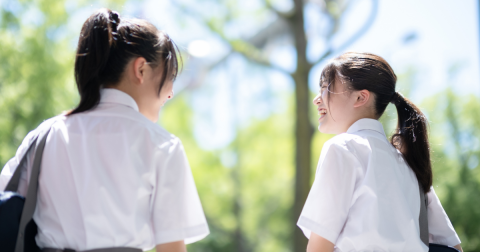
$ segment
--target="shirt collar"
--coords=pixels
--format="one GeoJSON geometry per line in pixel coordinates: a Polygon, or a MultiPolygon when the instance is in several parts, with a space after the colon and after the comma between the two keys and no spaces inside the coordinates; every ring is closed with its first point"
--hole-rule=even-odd
{"type": "Polygon", "coordinates": [[[132,108],[136,111],[138,112],[139,110],[138,106],[134,99],[129,95],[128,94],[117,89],[109,88],[105,88],[101,89],[101,96],[100,103],[111,103],[124,105],[132,108]]]}
{"type": "Polygon", "coordinates": [[[347,133],[351,134],[358,131],[365,130],[373,130],[378,132],[384,135],[385,136],[384,130],[382,125],[378,120],[366,118],[364,118],[357,121],[351,125],[347,131],[347,133]]]}

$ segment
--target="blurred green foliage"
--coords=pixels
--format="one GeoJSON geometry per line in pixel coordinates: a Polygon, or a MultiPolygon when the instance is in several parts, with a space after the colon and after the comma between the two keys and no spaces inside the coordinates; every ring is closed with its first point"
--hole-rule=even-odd
{"type": "Polygon", "coordinates": [[[265,120],[254,122],[247,128],[239,130],[236,140],[220,151],[209,152],[199,149],[191,132],[193,123],[191,111],[186,102],[188,94],[175,98],[167,105],[162,115],[161,124],[168,130],[182,139],[188,156],[212,234],[202,241],[188,246],[191,251],[236,251],[235,231],[238,225],[246,240],[242,243],[247,251],[289,251],[289,244],[293,226],[289,221],[290,210],[293,200],[293,142],[291,113],[274,115],[265,120]],[[239,204],[242,210],[239,219],[234,214],[235,204],[239,204]],[[222,164],[222,158],[231,160],[224,161],[228,167],[222,164]]]}
{"type": "Polygon", "coordinates": [[[464,251],[480,251],[480,167],[479,163],[480,153],[480,102],[477,96],[473,95],[459,96],[449,89],[441,93],[433,96],[424,102],[426,110],[429,111],[429,119],[431,123],[431,138],[434,166],[434,187],[441,200],[443,205],[460,237],[464,251]]]}
{"type": "Polygon", "coordinates": [[[62,28],[68,17],[64,7],[64,1],[3,1],[1,10],[0,23],[0,35],[2,42],[0,49],[0,140],[0,163],[3,164],[14,155],[15,150],[27,133],[34,128],[43,120],[61,112],[61,110],[70,107],[74,104],[74,88],[72,80],[73,70],[72,65],[74,55],[65,38],[55,36],[62,28]]]}
{"type": "MultiPolygon", "coordinates": [[[[246,127],[238,129],[236,139],[228,146],[220,150],[208,151],[199,148],[193,135],[193,111],[187,103],[194,90],[181,93],[163,109],[160,124],[182,140],[188,156],[211,231],[210,235],[203,240],[188,246],[189,251],[237,251],[239,244],[247,251],[290,251],[293,229],[298,228],[291,221],[293,198],[294,161],[293,110],[288,110],[260,121],[253,121],[246,127]],[[238,231],[242,232],[242,240],[237,240],[238,231]]],[[[0,49],[0,160],[2,167],[14,154],[23,137],[43,120],[73,107],[78,100],[73,80],[74,49],[70,43],[80,30],[64,31],[69,17],[64,1],[2,1],[0,12],[0,35],[2,42],[0,49]]],[[[471,95],[459,96],[449,89],[427,99],[420,105],[431,122],[430,135],[434,166],[434,187],[463,243],[464,251],[480,251],[480,105],[478,97],[471,95]]],[[[414,85],[414,69],[398,76],[400,88],[406,96],[414,85]]],[[[396,113],[390,105],[381,120],[387,133],[391,133],[396,123],[396,113]]],[[[313,164],[317,162],[323,143],[332,136],[316,133],[313,138],[313,164]]],[[[285,103],[293,104],[293,97],[287,93],[285,103]]],[[[89,1],[80,1],[78,6],[86,5],[89,1]]]]}

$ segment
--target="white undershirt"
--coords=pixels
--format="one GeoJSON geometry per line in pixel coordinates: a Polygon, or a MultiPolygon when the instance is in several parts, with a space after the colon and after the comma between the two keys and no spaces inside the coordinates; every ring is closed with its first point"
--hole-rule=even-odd
{"type": "MultiPolygon", "coordinates": [[[[207,224],[183,146],[180,140],[139,113],[137,104],[130,96],[116,89],[103,89],[100,103],[94,110],[66,117],[59,116],[48,137],[44,151],[39,181],[38,201],[34,219],[39,228],[37,243],[41,248],[68,248],[76,250],[85,250],[108,247],[132,247],[147,250],[158,244],[181,240],[190,243],[204,238],[209,232],[207,224]]],[[[3,168],[0,178],[0,190],[4,190],[7,183],[27,149],[29,140],[33,134],[29,133],[15,155],[3,168]]],[[[29,153],[27,173],[23,172],[19,192],[25,194],[34,153],[29,153]]]]}
{"type": "MultiPolygon", "coordinates": [[[[324,144],[318,165],[315,180],[297,224],[309,239],[311,231],[335,244],[335,251],[428,251],[427,246],[422,243],[419,233],[419,222],[420,202],[419,189],[417,179],[413,171],[404,161],[401,154],[388,142],[381,123],[372,119],[361,119],[353,124],[346,133],[335,136],[324,144]]],[[[428,223],[431,243],[436,243],[453,246],[461,243],[432,187],[428,195],[429,202],[428,209],[428,223]]]]}

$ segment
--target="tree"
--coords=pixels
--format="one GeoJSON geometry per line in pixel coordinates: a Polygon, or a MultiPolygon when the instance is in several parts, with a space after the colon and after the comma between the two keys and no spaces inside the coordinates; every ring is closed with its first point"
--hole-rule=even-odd
{"type": "Polygon", "coordinates": [[[247,127],[239,129],[240,138],[236,138],[229,146],[220,151],[206,151],[199,148],[193,136],[191,126],[194,121],[191,109],[187,103],[191,98],[192,92],[184,92],[167,104],[162,113],[161,121],[165,128],[180,138],[184,144],[209,225],[211,234],[203,240],[188,246],[189,251],[221,252],[226,251],[238,251],[238,230],[242,234],[241,247],[246,251],[291,251],[289,247],[291,243],[291,223],[288,218],[291,206],[292,196],[289,185],[293,177],[291,162],[293,158],[293,134],[284,134],[291,131],[293,125],[289,119],[293,111],[289,110],[252,123],[247,127]],[[223,155],[235,155],[235,148],[242,149],[241,156],[235,157],[233,162],[221,162],[223,155]],[[248,210],[239,215],[234,210],[238,192],[243,198],[239,201],[241,207],[248,210]],[[242,182],[239,193],[236,187],[236,175],[242,182]],[[236,171],[239,163],[249,163],[236,171]],[[237,228],[241,222],[241,229],[237,228]]]}
{"type": "MultiPolygon", "coordinates": [[[[268,15],[273,13],[276,18],[263,28],[258,30],[250,38],[233,37],[227,32],[229,24],[242,15],[238,10],[240,1],[229,1],[225,3],[216,1],[204,1],[204,3],[213,3],[222,6],[223,12],[214,14],[210,11],[207,15],[185,4],[178,3],[179,7],[188,15],[196,18],[230,45],[231,51],[217,62],[205,68],[206,72],[221,63],[231,54],[240,54],[253,63],[263,66],[267,69],[279,71],[291,77],[294,83],[294,94],[295,122],[294,126],[295,138],[295,170],[294,201],[291,216],[291,225],[294,226],[300,214],[308,194],[310,187],[312,163],[311,149],[312,139],[314,131],[309,118],[311,95],[308,85],[309,81],[309,75],[313,66],[321,63],[330,57],[346,48],[368,30],[376,16],[378,1],[372,0],[372,10],[365,24],[345,42],[339,46],[335,46],[332,42],[333,38],[339,31],[339,27],[346,15],[346,11],[353,1],[336,1],[332,0],[312,1],[294,0],[291,9],[286,11],[280,11],[275,6],[275,1],[265,0],[261,9],[250,13],[268,15]],[[309,60],[307,56],[308,36],[305,26],[305,12],[307,8],[314,8],[318,11],[318,15],[324,16],[328,20],[325,31],[314,31],[321,33],[327,46],[321,56],[314,60],[309,60]],[[270,60],[269,50],[265,50],[283,36],[288,36],[290,43],[295,47],[296,59],[295,70],[290,72],[280,67],[270,60]]],[[[294,232],[293,251],[305,251],[307,241],[301,231],[297,228],[294,232]]]]}

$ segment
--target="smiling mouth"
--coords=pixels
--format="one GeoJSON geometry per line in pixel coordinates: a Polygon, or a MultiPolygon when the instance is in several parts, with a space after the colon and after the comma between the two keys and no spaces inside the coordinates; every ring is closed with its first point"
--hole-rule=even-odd
{"type": "Polygon", "coordinates": [[[327,110],[325,109],[318,109],[318,115],[321,115],[319,119],[319,120],[325,117],[327,113],[327,110]]]}

